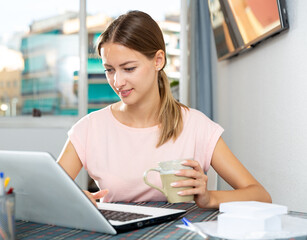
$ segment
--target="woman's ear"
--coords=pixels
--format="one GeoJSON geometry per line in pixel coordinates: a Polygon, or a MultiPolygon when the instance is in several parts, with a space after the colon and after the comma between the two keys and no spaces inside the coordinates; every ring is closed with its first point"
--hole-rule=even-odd
{"type": "Polygon", "coordinates": [[[159,71],[164,67],[165,61],[165,52],[162,50],[158,50],[155,55],[155,59],[154,57],[155,62],[153,63],[155,63],[155,67],[157,71],[159,71]]]}

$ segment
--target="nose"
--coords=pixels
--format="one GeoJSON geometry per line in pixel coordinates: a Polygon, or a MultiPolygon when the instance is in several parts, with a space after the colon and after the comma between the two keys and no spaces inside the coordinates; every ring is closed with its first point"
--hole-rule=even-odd
{"type": "Polygon", "coordinates": [[[124,85],[125,87],[126,81],[124,79],[124,77],[119,73],[121,72],[116,72],[114,75],[114,87],[117,89],[121,89],[124,85]]]}

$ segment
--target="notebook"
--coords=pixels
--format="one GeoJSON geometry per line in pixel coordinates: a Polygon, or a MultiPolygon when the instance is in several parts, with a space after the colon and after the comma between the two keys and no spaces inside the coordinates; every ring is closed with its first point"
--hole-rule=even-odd
{"type": "Polygon", "coordinates": [[[9,176],[11,180],[8,187],[13,187],[16,195],[16,219],[80,229],[111,234],[127,231],[175,219],[186,212],[186,210],[131,205],[111,203],[98,203],[98,210],[95,206],[87,197],[79,187],[66,173],[49,153],[45,152],[5,151],[0,150],[0,171],[4,172],[5,176],[9,176]],[[114,220],[114,216],[107,220],[107,216],[112,215],[112,211],[122,211],[126,213],[116,214],[121,217],[133,214],[138,218],[133,220],[130,215],[128,221],[114,220]]]}

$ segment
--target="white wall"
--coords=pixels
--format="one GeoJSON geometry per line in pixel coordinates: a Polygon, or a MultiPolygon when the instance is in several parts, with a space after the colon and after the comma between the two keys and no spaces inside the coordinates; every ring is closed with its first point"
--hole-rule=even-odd
{"type": "MultiPolygon", "coordinates": [[[[265,42],[249,52],[230,60],[218,62],[216,72],[216,79],[214,87],[214,106],[215,120],[225,128],[223,136],[225,140],[235,154],[272,195],[273,202],[286,205],[292,210],[303,211],[307,212],[307,71],[307,17],[306,13],[307,1],[299,0],[290,0],[287,4],[290,27],[289,31],[265,42]]],[[[223,189],[228,188],[224,181],[219,181],[219,188],[223,189]]]]}

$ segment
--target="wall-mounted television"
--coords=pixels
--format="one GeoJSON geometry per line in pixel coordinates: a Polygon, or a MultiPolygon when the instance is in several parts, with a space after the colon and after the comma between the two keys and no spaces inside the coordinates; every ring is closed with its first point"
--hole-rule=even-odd
{"type": "Polygon", "coordinates": [[[285,4],[285,0],[208,0],[208,3],[211,20],[211,25],[213,30],[215,43],[217,52],[218,61],[236,56],[244,52],[253,48],[264,40],[274,36],[289,28],[286,5],[285,4]]]}

